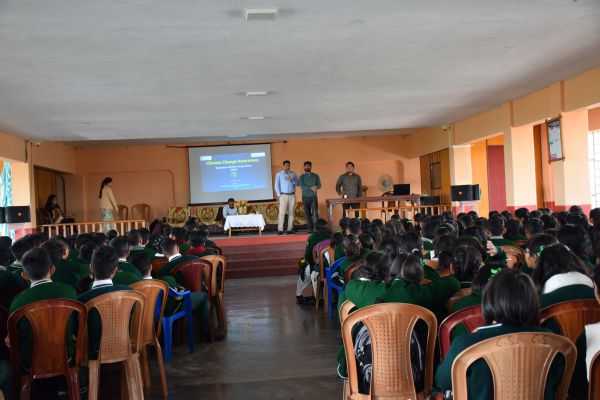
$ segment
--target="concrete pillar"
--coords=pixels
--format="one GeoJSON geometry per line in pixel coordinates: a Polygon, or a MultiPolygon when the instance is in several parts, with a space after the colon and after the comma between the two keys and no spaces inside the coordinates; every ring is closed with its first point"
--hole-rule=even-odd
{"type": "Polygon", "coordinates": [[[516,127],[510,127],[506,129],[504,136],[505,171],[507,204],[507,208],[513,211],[518,208],[525,207],[532,210],[537,208],[536,178],[535,173],[535,151],[533,131],[533,125],[524,125],[516,127]]]}

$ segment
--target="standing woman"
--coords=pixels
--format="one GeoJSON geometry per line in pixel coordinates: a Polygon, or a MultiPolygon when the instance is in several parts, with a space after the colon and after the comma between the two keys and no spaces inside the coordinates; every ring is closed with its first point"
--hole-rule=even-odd
{"type": "MultiPolygon", "coordinates": [[[[112,177],[105,177],[102,182],[99,190],[100,208],[100,216],[102,221],[114,221],[114,215],[118,212],[118,208],[117,203],[111,188],[112,184],[112,177]]],[[[111,229],[111,224],[105,224],[105,229],[107,230],[111,229]]]]}

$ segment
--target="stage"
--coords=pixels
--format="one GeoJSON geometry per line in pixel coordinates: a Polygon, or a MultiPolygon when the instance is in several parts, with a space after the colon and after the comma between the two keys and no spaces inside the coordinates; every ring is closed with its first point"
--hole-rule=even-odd
{"type": "Polygon", "coordinates": [[[214,242],[222,249],[227,259],[227,269],[226,274],[227,278],[240,278],[287,275],[297,274],[298,269],[297,264],[299,259],[303,257],[308,237],[308,233],[298,233],[289,235],[265,234],[261,237],[256,234],[248,234],[231,237],[213,237],[214,242]]]}

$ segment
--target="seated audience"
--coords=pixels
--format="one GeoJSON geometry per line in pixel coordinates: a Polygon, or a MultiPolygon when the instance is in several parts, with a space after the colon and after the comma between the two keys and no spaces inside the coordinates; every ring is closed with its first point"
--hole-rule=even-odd
{"type": "Polygon", "coordinates": [[[183,262],[193,260],[198,258],[192,255],[182,255],[179,251],[176,241],[172,239],[165,239],[162,244],[162,252],[168,260],[168,263],[161,268],[155,275],[159,278],[163,278],[161,277],[172,275],[173,271],[183,262]]]}
{"type": "Polygon", "coordinates": [[[67,243],[63,240],[59,238],[54,238],[45,242],[41,247],[46,250],[51,259],[55,269],[55,271],[52,277],[54,281],[63,283],[75,288],[79,287],[79,282],[89,276],[90,274],[89,266],[69,259],[69,255],[70,249],[67,243]]]}
{"type": "Polygon", "coordinates": [[[117,254],[118,258],[118,269],[120,273],[126,273],[131,279],[135,278],[137,280],[143,279],[139,271],[135,266],[128,262],[128,258],[130,254],[130,246],[127,237],[123,236],[119,236],[111,240],[110,244],[115,250],[117,254]]]}
{"type": "MultiPolygon", "coordinates": [[[[483,314],[486,325],[476,330],[471,334],[460,336],[454,340],[446,357],[437,369],[435,379],[435,386],[444,393],[452,390],[451,373],[452,364],[456,358],[462,351],[475,344],[487,339],[506,334],[521,332],[546,332],[539,325],[539,302],[537,293],[531,279],[525,274],[511,270],[505,269],[495,276],[484,290],[483,297],[483,314]]],[[[471,366],[467,381],[468,385],[469,400],[487,400],[493,398],[492,376],[488,366],[483,360],[478,360],[471,366]]],[[[564,367],[564,360],[558,358],[552,363],[546,386],[545,399],[554,399],[555,395],[564,367]]]]}

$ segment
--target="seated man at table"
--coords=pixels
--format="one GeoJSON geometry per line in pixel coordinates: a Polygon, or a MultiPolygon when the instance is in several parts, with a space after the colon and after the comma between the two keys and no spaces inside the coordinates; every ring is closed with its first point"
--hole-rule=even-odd
{"type": "Polygon", "coordinates": [[[223,218],[225,219],[229,216],[233,216],[238,215],[238,212],[236,207],[235,206],[235,201],[233,198],[229,198],[226,205],[223,208],[223,218]]]}

